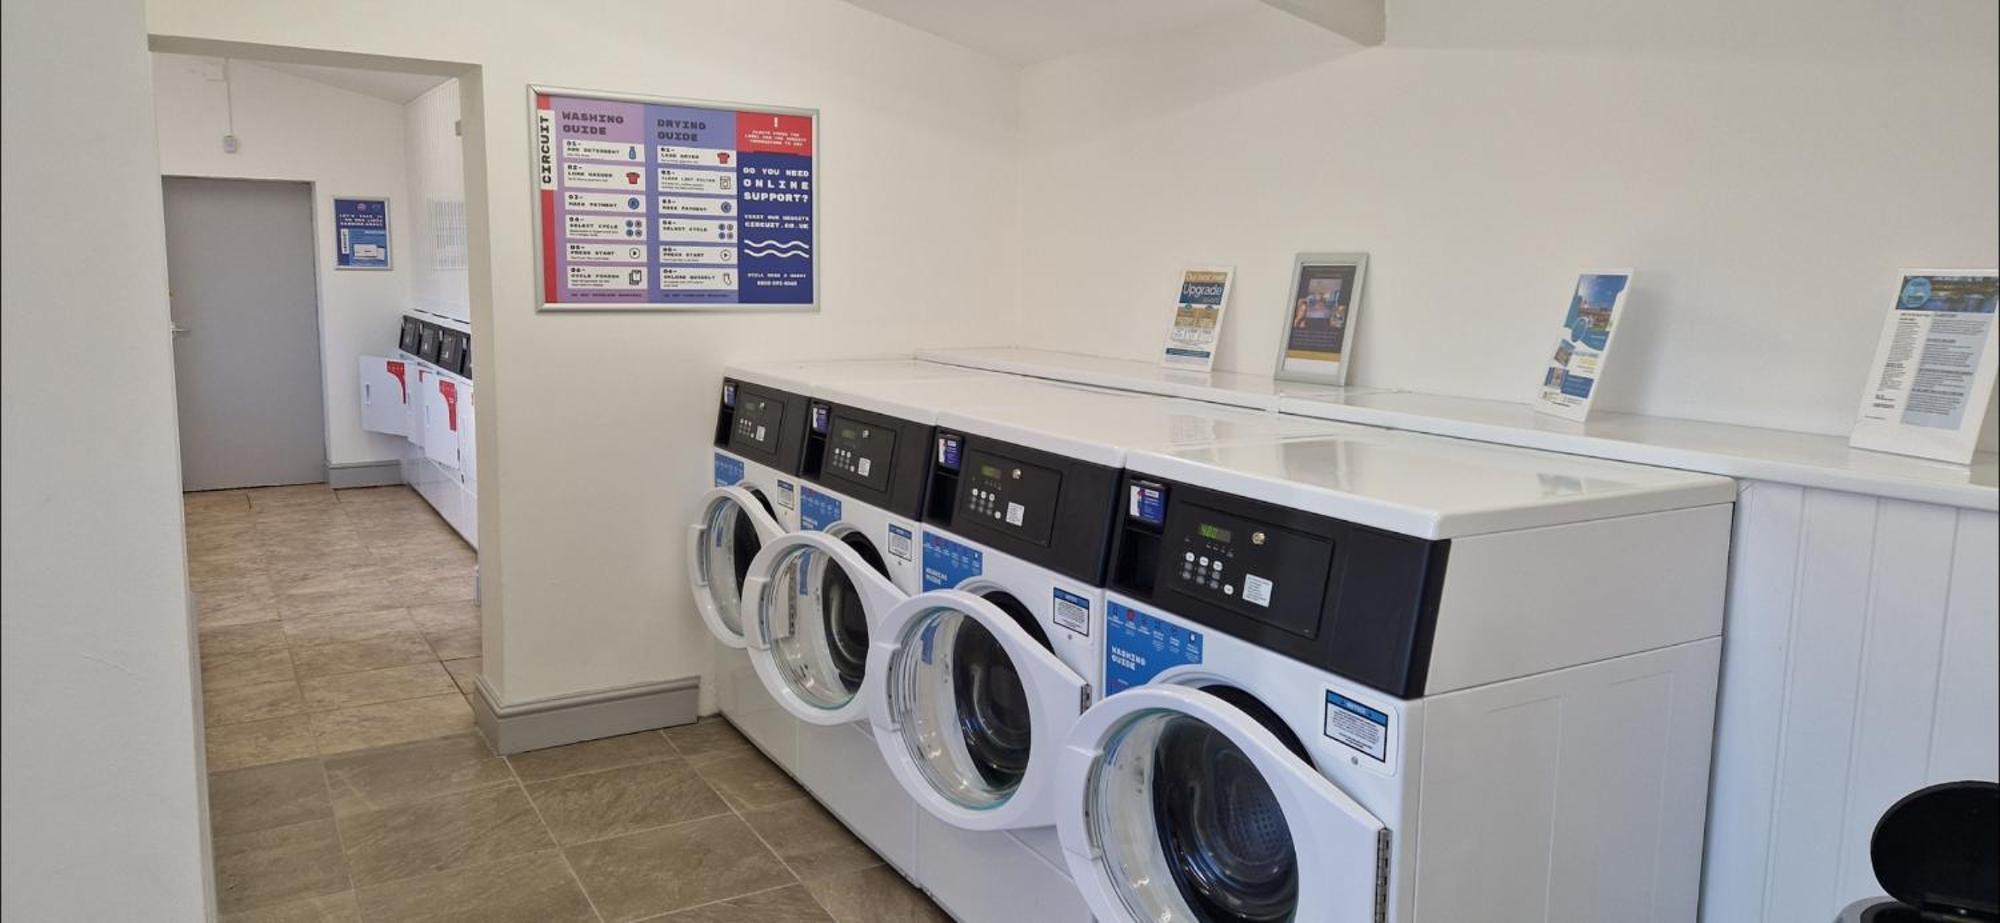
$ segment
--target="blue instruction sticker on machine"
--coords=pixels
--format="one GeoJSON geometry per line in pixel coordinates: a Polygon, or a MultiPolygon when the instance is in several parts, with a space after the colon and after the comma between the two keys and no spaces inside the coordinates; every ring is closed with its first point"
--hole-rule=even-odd
{"type": "Polygon", "coordinates": [[[714,485],[720,487],[734,485],[741,482],[745,473],[745,463],[740,459],[718,452],[714,455],[714,485]]]}
{"type": "Polygon", "coordinates": [[[802,529],[812,531],[822,531],[842,519],[842,503],[840,499],[801,485],[800,524],[802,529]]]}
{"type": "Polygon", "coordinates": [[[927,532],[923,535],[922,565],[923,569],[923,591],[956,587],[966,580],[983,574],[983,553],[978,549],[970,547],[935,533],[927,532]]]}
{"type": "Polygon", "coordinates": [[[1144,685],[1171,668],[1202,663],[1203,637],[1201,633],[1113,601],[1107,603],[1105,673],[1105,694],[1110,695],[1132,687],[1144,685]]]}

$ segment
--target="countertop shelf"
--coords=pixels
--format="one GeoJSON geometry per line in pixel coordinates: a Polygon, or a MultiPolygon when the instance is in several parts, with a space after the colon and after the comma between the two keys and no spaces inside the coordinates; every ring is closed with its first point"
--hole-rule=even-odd
{"type": "Polygon", "coordinates": [[[1536,413],[1527,404],[1379,389],[1344,389],[1276,381],[1267,376],[1225,372],[1203,373],[1166,369],[1144,362],[1022,348],[921,350],[917,357],[950,364],[1311,416],[1320,418],[1693,471],[1987,511],[2000,510],[2000,455],[1982,452],[1967,466],[1850,448],[1845,437],[1627,413],[1597,412],[1587,422],[1577,423],[1536,413]]]}

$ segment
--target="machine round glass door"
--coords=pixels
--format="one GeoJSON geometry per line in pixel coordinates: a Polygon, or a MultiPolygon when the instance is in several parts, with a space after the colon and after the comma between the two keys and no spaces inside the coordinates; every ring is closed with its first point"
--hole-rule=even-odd
{"type": "Polygon", "coordinates": [[[744,591],[747,639],[752,663],[765,686],[787,711],[812,724],[833,725],[867,720],[867,690],[873,687],[866,660],[875,625],[906,596],[890,582],[882,556],[862,533],[850,529],[834,532],[808,531],[790,533],[769,544],[751,564],[744,591]]]}
{"type": "Polygon", "coordinates": [[[784,533],[767,499],[753,488],[737,485],[713,488],[702,496],[696,520],[690,526],[686,552],[689,582],[698,612],[713,635],[727,647],[742,648],[746,643],[742,614],[742,599],[750,564],[761,549],[784,533]]]}
{"type": "Polygon", "coordinates": [[[1077,721],[1067,736],[1058,773],[1058,830],[1074,880],[1098,919],[1224,923],[1275,923],[1279,921],[1370,923],[1376,919],[1378,860],[1386,860],[1388,844],[1384,826],[1320,773],[1239,703],[1186,686],[1152,685],[1108,696],[1077,721]]]}
{"type": "Polygon", "coordinates": [[[911,597],[884,618],[869,658],[871,673],[882,677],[870,714],[878,747],[905,789],[934,816],[961,828],[981,830],[1026,828],[1053,825],[1052,784],[1063,736],[1087,702],[1088,684],[1053,653],[1034,616],[1008,593],[937,590],[911,597]]]}

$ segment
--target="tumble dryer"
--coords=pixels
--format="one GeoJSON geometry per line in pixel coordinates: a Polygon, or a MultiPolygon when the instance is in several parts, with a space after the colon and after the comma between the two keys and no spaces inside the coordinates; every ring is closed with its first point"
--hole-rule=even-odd
{"type": "Polygon", "coordinates": [[[1069,729],[1055,775],[1058,830],[1069,869],[1091,912],[1104,921],[1221,920],[1237,921],[1686,920],[1695,918],[1733,484],[1722,478],[1393,432],[1363,431],[1342,437],[1127,455],[1110,573],[1102,676],[1107,694],[1069,729]]]}
{"type": "Polygon", "coordinates": [[[1131,447],[1182,447],[1278,439],[1345,430],[1334,424],[1143,395],[1063,388],[1026,400],[974,409],[940,411],[932,453],[923,539],[923,593],[898,606],[879,626],[867,670],[881,685],[869,711],[883,759],[924,811],[918,827],[918,878],[945,907],[976,920],[980,908],[1008,906],[1025,919],[1085,919],[1088,915],[1068,885],[1056,833],[1052,783],[1058,744],[1068,726],[1095,697],[1102,636],[1103,576],[1124,453],[1131,447]]]}

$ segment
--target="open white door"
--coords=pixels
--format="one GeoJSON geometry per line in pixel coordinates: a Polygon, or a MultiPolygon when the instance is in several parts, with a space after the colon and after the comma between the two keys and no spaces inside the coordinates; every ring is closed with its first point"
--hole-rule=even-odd
{"type": "Polygon", "coordinates": [[[1007,613],[981,596],[957,590],[936,590],[911,597],[891,611],[879,629],[869,659],[868,674],[882,678],[870,712],[878,748],[906,791],[931,814],[955,826],[977,830],[1029,828],[1054,824],[1053,786],[1064,737],[1088,698],[1088,683],[1007,613]]]}
{"type": "Polygon", "coordinates": [[[690,525],[686,553],[689,582],[699,614],[716,639],[732,649],[745,647],[741,602],[749,566],[759,551],[784,533],[773,515],[767,501],[742,485],[711,488],[701,498],[698,516],[690,525]]]}
{"type": "Polygon", "coordinates": [[[405,361],[377,356],[360,356],[359,363],[361,426],[367,431],[400,436],[407,435],[410,368],[405,361]]]}
{"type": "Polygon", "coordinates": [[[442,374],[430,376],[431,386],[423,390],[422,397],[425,402],[425,432],[423,442],[425,453],[428,457],[449,469],[459,469],[458,381],[442,374]]]}
{"type": "Polygon", "coordinates": [[[405,429],[405,437],[414,445],[420,448],[424,445],[426,422],[429,406],[423,396],[434,390],[437,373],[433,368],[417,363],[409,363],[405,371],[411,386],[409,398],[406,402],[407,419],[405,429]]]}
{"type": "Polygon", "coordinates": [[[884,616],[906,597],[889,579],[840,536],[818,531],[788,532],[758,553],[743,589],[750,660],[768,690],[788,712],[809,723],[828,726],[864,721],[876,678],[867,670],[870,640],[884,616]]]}
{"type": "Polygon", "coordinates": [[[1070,730],[1057,774],[1057,827],[1074,880],[1096,918],[1107,921],[1237,919],[1362,923],[1376,922],[1389,842],[1385,826],[1244,711],[1209,693],[1179,685],[1149,685],[1111,695],[1091,708],[1070,730]]]}

